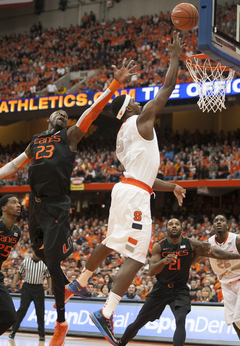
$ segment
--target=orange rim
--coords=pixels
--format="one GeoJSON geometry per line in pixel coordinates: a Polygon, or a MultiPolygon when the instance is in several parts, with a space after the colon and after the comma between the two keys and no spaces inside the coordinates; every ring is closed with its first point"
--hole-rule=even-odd
{"type": "MultiPolygon", "coordinates": [[[[185,59],[187,60],[185,61],[189,60],[189,65],[190,63],[191,60],[191,64],[194,58],[199,59],[209,59],[211,64],[211,61],[212,59],[204,54],[205,53],[199,53],[201,54],[196,54],[191,56],[185,59]]],[[[215,61],[214,61],[217,65],[214,67],[217,68],[223,71],[228,71],[232,70],[232,69],[226,66],[220,64],[222,63],[215,61]]],[[[203,68],[211,70],[211,66],[206,66],[201,64],[197,64],[202,68],[203,68]]],[[[193,67],[193,64],[192,65],[193,67]]]]}

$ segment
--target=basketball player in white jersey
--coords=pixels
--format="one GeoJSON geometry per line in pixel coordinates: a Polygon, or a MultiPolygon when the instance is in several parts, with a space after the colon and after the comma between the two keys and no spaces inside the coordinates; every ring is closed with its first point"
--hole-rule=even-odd
{"type": "Polygon", "coordinates": [[[122,95],[114,99],[112,103],[112,113],[124,122],[118,134],[116,151],[118,158],[125,168],[124,179],[113,187],[107,235],[105,240],[95,248],[88,261],[85,269],[77,280],[72,282],[65,290],[65,300],[69,299],[69,293],[81,295],[86,291],[85,287],[93,272],[110,253],[114,250],[122,254],[127,258],[122,265],[114,279],[112,288],[104,307],[90,316],[95,324],[107,340],[113,345],[117,345],[117,341],[114,335],[112,319],[113,313],[122,297],[133,280],[136,274],[145,262],[151,236],[152,222],[150,208],[150,196],[153,191],[172,191],[177,198],[180,206],[185,195],[186,190],[178,185],[165,182],[156,178],[160,162],[160,156],[157,138],[154,128],[155,115],[163,108],[175,87],[179,67],[178,59],[181,48],[179,34],[175,31],[173,35],[173,40],[168,39],[168,49],[171,55],[171,59],[163,87],[158,92],[154,99],[148,102],[143,109],[128,95],[122,95]]]}
{"type": "MultiPolygon", "coordinates": [[[[210,262],[212,267],[213,272],[217,275],[221,285],[223,293],[224,301],[224,306],[225,318],[227,325],[233,324],[240,340],[240,262],[235,260],[222,260],[210,258],[210,262]]],[[[223,250],[234,253],[240,253],[240,237],[236,234],[228,232],[228,226],[226,218],[222,215],[217,215],[214,219],[213,224],[213,228],[216,234],[209,238],[210,243],[212,248],[215,248],[223,250]]]]}

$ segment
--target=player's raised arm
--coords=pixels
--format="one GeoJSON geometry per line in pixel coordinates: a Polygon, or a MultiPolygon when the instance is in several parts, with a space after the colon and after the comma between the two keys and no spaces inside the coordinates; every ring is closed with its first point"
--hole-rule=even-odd
{"type": "Polygon", "coordinates": [[[125,58],[120,69],[119,69],[114,65],[112,65],[114,72],[114,79],[108,87],[102,94],[94,103],[91,107],[86,110],[80,117],[75,125],[68,129],[67,133],[69,145],[71,150],[76,150],[76,146],[77,144],[85,134],[93,121],[96,119],[103,109],[106,104],[107,104],[114,94],[120,87],[123,82],[128,78],[136,74],[136,72],[133,72],[137,65],[135,65],[133,60],[130,61],[126,67],[126,58],[125,58]]]}
{"type": "Polygon", "coordinates": [[[145,130],[146,126],[153,128],[154,123],[156,114],[164,107],[176,85],[178,70],[179,66],[179,62],[178,60],[182,45],[181,46],[179,34],[175,30],[173,33],[173,40],[168,39],[168,48],[170,55],[170,64],[167,71],[164,84],[160,89],[154,99],[148,102],[144,107],[142,112],[138,118],[137,125],[138,123],[138,129],[141,135],[145,138],[145,130]]]}
{"type": "Polygon", "coordinates": [[[25,152],[22,153],[10,162],[8,163],[0,169],[0,179],[2,179],[10,174],[11,174],[18,170],[24,166],[32,160],[33,155],[30,149],[30,145],[28,145],[28,146],[25,151],[25,152]]]}

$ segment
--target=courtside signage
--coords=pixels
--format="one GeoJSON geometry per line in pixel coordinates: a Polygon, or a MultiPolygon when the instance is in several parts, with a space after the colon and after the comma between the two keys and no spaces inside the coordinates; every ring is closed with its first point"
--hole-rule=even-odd
{"type": "MultiPolygon", "coordinates": [[[[238,338],[233,327],[226,325],[224,317],[224,309],[222,305],[192,305],[192,311],[187,315],[186,324],[186,329],[187,341],[191,340],[198,343],[216,345],[236,345],[238,338]]],[[[99,336],[101,335],[96,327],[90,319],[89,314],[99,310],[103,305],[105,300],[101,301],[97,301],[74,299],[69,302],[66,306],[66,319],[69,323],[69,332],[73,335],[83,335],[99,336]]],[[[169,307],[167,306],[159,320],[146,324],[138,333],[137,340],[160,341],[162,340],[171,342],[175,328],[175,319],[169,307]]],[[[121,336],[124,332],[127,326],[134,321],[143,304],[142,302],[128,302],[121,301],[116,310],[114,316],[114,330],[117,337],[121,336]]],[[[54,331],[55,323],[57,316],[56,310],[53,307],[54,300],[45,299],[45,329],[54,331]]],[[[33,329],[37,332],[37,319],[33,303],[31,303],[26,315],[21,324],[21,328],[33,329]]],[[[13,301],[16,309],[18,309],[20,304],[20,299],[14,297],[13,301]]]]}
{"type": "MultiPolygon", "coordinates": [[[[74,94],[59,95],[42,97],[36,98],[20,99],[6,100],[0,101],[0,114],[23,112],[31,111],[52,110],[61,108],[84,107],[88,107],[92,105],[103,92],[94,92],[74,94]]],[[[114,97],[121,95],[127,94],[134,98],[138,102],[146,102],[154,98],[161,87],[157,86],[147,86],[149,87],[126,89],[116,91],[114,97]]],[[[182,99],[196,98],[199,96],[195,82],[187,84],[177,84],[169,99],[175,100],[182,99]]],[[[240,94],[240,79],[235,79],[227,86],[226,95],[240,94]]]]}

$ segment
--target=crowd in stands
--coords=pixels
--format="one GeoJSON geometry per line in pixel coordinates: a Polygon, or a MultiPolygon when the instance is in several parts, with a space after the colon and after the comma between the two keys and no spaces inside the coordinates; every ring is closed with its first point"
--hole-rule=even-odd
{"type": "MultiPolygon", "coordinates": [[[[161,211],[161,215],[153,217],[152,236],[149,251],[149,255],[145,265],[138,273],[133,283],[136,287],[135,294],[131,290],[125,294],[133,299],[138,296],[143,300],[152,288],[155,278],[148,275],[148,264],[153,244],[166,234],[166,224],[168,219],[174,215],[180,218],[183,226],[184,235],[201,240],[207,240],[212,234],[212,221],[215,215],[220,213],[226,215],[229,225],[229,230],[240,235],[240,216],[239,203],[235,195],[230,196],[230,200],[223,200],[221,208],[215,208],[213,198],[210,204],[201,203],[201,197],[195,193],[196,197],[192,202],[189,193],[180,211],[176,209],[173,200],[167,199],[161,211]],[[188,206],[190,202],[193,209],[188,206]],[[190,213],[194,210],[194,214],[190,213]]],[[[226,133],[222,132],[218,134],[211,131],[202,133],[196,130],[193,134],[186,130],[181,134],[167,128],[159,143],[163,164],[160,168],[165,171],[164,167],[169,161],[175,166],[179,162],[191,168],[195,165],[201,167],[206,166],[204,173],[210,174],[210,163],[215,162],[220,168],[222,160],[230,169],[225,178],[230,174],[232,165],[239,162],[240,154],[240,130],[238,129],[233,133],[226,133]],[[168,143],[172,143],[169,147],[168,143]]],[[[72,213],[71,226],[74,248],[74,252],[62,265],[65,272],[70,280],[74,280],[84,266],[94,247],[105,238],[107,230],[107,216],[95,215],[93,212],[85,216],[72,213]]],[[[73,177],[82,177],[84,181],[95,181],[89,177],[100,166],[99,173],[103,177],[99,181],[111,181],[109,171],[114,165],[121,175],[122,169],[118,162],[114,151],[115,143],[114,137],[96,141],[86,138],[82,142],[77,155],[73,173],[73,177]]],[[[193,301],[223,301],[221,287],[209,264],[209,260],[205,258],[202,262],[194,265],[190,271],[189,282],[190,291],[193,301]]],[[[31,253],[28,229],[28,201],[27,194],[22,203],[22,217],[18,222],[22,232],[21,240],[11,253],[10,258],[2,264],[5,277],[5,283],[10,290],[13,276],[22,260],[31,253]]],[[[100,266],[91,279],[89,286],[93,297],[105,297],[111,285],[112,280],[124,258],[113,252],[100,266]]],[[[1,149],[0,161],[4,164],[23,151],[26,146],[23,142],[19,145],[15,144],[1,149]]],[[[14,184],[19,184],[19,178],[22,184],[27,184],[27,169],[22,169],[15,180],[5,180],[14,184]]],[[[47,281],[44,284],[46,295],[48,291],[47,281]]],[[[18,284],[17,293],[21,288],[22,280],[18,284]]],[[[86,212],[83,208],[82,213],[86,212]]]]}
{"type": "MultiPolygon", "coordinates": [[[[13,99],[27,97],[35,97],[37,93],[45,88],[51,89],[50,93],[56,94],[60,92],[53,83],[70,71],[96,70],[97,74],[75,91],[76,93],[94,91],[105,90],[113,78],[112,69],[112,64],[119,65],[125,57],[136,60],[138,66],[137,75],[125,84],[125,88],[162,85],[169,61],[169,56],[167,46],[167,40],[171,35],[174,28],[171,21],[170,12],[151,15],[144,15],[139,18],[131,17],[126,20],[120,18],[99,22],[92,11],[83,15],[81,25],[71,26],[67,28],[43,28],[41,22],[31,27],[29,33],[25,32],[21,34],[3,35],[0,39],[0,100],[13,99]]],[[[192,30],[181,32],[182,41],[185,45],[179,58],[180,64],[177,83],[186,83],[192,81],[185,63],[186,58],[199,52],[197,47],[198,35],[197,27],[192,30]]],[[[229,35],[236,35],[236,6],[227,3],[218,7],[218,27],[229,35]]],[[[75,80],[71,86],[80,81],[75,80]]]]}
{"type": "MultiPolygon", "coordinates": [[[[27,97],[34,97],[36,93],[70,71],[97,69],[99,74],[75,92],[104,90],[112,78],[111,64],[119,64],[125,56],[138,62],[138,76],[127,83],[124,87],[137,87],[162,84],[168,64],[167,38],[171,37],[172,27],[169,12],[164,15],[161,11],[159,15],[143,16],[138,19],[132,17],[127,20],[117,19],[99,23],[93,13],[85,13],[80,26],[71,26],[67,29],[43,29],[40,22],[32,27],[29,33],[0,37],[0,100],[27,97]]],[[[161,160],[158,177],[165,180],[204,179],[240,179],[240,130],[238,129],[233,133],[216,133],[212,131],[202,133],[197,129],[193,134],[186,130],[181,135],[167,128],[164,134],[158,137],[161,160]]],[[[89,139],[83,139],[77,153],[72,178],[81,178],[84,183],[99,182],[118,182],[123,174],[123,169],[115,155],[115,137],[96,141],[89,139]]],[[[62,264],[62,268],[71,282],[79,275],[95,246],[105,238],[107,230],[107,220],[98,215],[87,217],[83,215],[73,215],[70,221],[74,252],[62,264]]],[[[208,258],[204,258],[200,262],[191,267],[188,283],[193,302],[223,302],[221,286],[213,272],[208,258]]],[[[166,225],[169,218],[176,215],[153,217],[152,234],[148,256],[145,264],[137,274],[124,299],[144,299],[151,290],[156,279],[148,275],[148,269],[152,246],[166,234],[166,225]]],[[[14,274],[23,260],[32,254],[28,229],[28,200],[26,195],[23,205],[21,217],[17,222],[21,230],[21,238],[2,267],[4,282],[10,292],[14,274]]],[[[93,297],[103,298],[107,296],[114,277],[125,258],[114,252],[106,258],[95,272],[89,282],[89,289],[93,297]]],[[[184,235],[203,241],[208,239],[213,234],[212,223],[215,214],[208,209],[208,214],[201,211],[201,216],[196,219],[187,211],[180,216],[184,235]]],[[[180,58],[180,69],[178,77],[178,84],[191,81],[184,62],[186,57],[197,53],[197,28],[189,32],[183,32],[182,37],[185,47],[180,58]]],[[[25,150],[27,144],[23,143],[0,148],[0,164],[3,166],[25,150]]],[[[228,216],[229,231],[240,234],[240,220],[234,215],[240,215],[239,203],[235,203],[233,209],[223,207],[222,213],[228,216]]],[[[9,177],[0,181],[0,185],[26,185],[28,181],[28,165],[9,177]]],[[[227,15],[224,19],[230,29],[235,21],[226,19],[233,18],[236,14],[230,5],[227,15]]],[[[16,293],[20,292],[24,277],[18,282],[16,293]]],[[[45,279],[44,284],[45,295],[49,294],[50,290],[45,279]]],[[[66,90],[62,84],[60,92],[65,94],[66,90]]],[[[172,204],[169,212],[173,212],[172,204]]],[[[196,204],[200,205],[196,198],[196,204]]]]}
{"type": "MultiPolygon", "coordinates": [[[[84,267],[93,249],[105,238],[107,230],[107,220],[96,217],[87,218],[85,217],[72,217],[70,224],[74,251],[61,265],[70,282],[76,278],[84,267]]],[[[199,262],[192,266],[190,270],[188,284],[193,302],[223,302],[221,285],[217,279],[211,268],[209,258],[204,258],[199,262]]],[[[151,290],[156,279],[155,277],[150,277],[148,273],[149,260],[151,256],[152,246],[166,234],[166,225],[168,220],[165,216],[160,219],[153,217],[152,231],[152,235],[149,248],[149,253],[145,264],[137,274],[133,282],[123,299],[140,299],[144,300],[146,296],[151,290]]],[[[124,256],[112,252],[93,274],[89,282],[89,290],[93,297],[103,298],[107,296],[112,284],[114,276],[117,272],[121,264],[124,260],[124,256]]],[[[29,238],[27,217],[23,217],[17,222],[21,230],[21,238],[19,242],[11,252],[7,260],[3,262],[2,271],[5,277],[4,282],[10,292],[14,275],[17,271],[22,260],[30,256],[32,251],[29,238]]],[[[210,218],[204,215],[197,222],[190,215],[187,219],[181,218],[184,236],[192,237],[201,241],[206,240],[213,234],[212,226],[213,214],[210,218]]],[[[238,234],[240,233],[239,226],[233,227],[237,220],[230,216],[228,220],[229,230],[238,234]]],[[[23,276],[16,286],[16,293],[20,293],[24,278],[23,276]]],[[[50,291],[45,279],[44,284],[45,295],[48,295],[50,291]]]]}
{"type": "MultiPolygon", "coordinates": [[[[161,163],[159,169],[158,178],[171,181],[178,180],[201,179],[240,179],[240,129],[236,129],[233,133],[227,133],[221,132],[218,134],[212,131],[202,133],[197,129],[193,134],[185,129],[181,135],[167,128],[164,134],[160,136],[158,132],[158,138],[161,157],[161,163]]],[[[104,138],[95,141],[90,138],[84,139],[79,147],[76,157],[75,165],[72,175],[72,179],[76,178],[84,183],[101,182],[119,182],[123,174],[123,168],[116,156],[115,147],[115,137],[108,138],[104,138]]],[[[0,166],[4,165],[25,150],[27,144],[22,143],[18,146],[14,143],[12,147],[0,148],[0,166]]],[[[26,166],[10,176],[0,181],[0,186],[9,185],[26,185],[28,180],[28,167],[26,166]]]]}
{"type": "MultiPolygon", "coordinates": [[[[51,87],[57,79],[71,71],[98,70],[97,75],[83,85],[76,92],[105,90],[113,77],[111,64],[120,65],[124,57],[135,60],[138,65],[138,75],[133,77],[124,87],[138,87],[152,85],[160,85],[164,82],[164,78],[168,65],[169,57],[167,49],[167,39],[171,37],[173,26],[170,19],[170,13],[163,14],[161,11],[159,15],[143,16],[137,19],[132,17],[127,20],[116,19],[99,22],[93,18],[94,14],[84,15],[85,19],[80,26],[71,26],[67,28],[43,28],[40,22],[32,27],[29,34],[25,32],[21,34],[5,35],[0,38],[0,100],[12,99],[36,96],[38,92],[50,85],[50,92],[57,94],[57,88],[51,87]]],[[[191,31],[182,33],[182,40],[186,44],[180,56],[180,68],[178,78],[178,83],[188,82],[190,78],[185,65],[185,58],[197,52],[197,28],[191,31]]]]}

